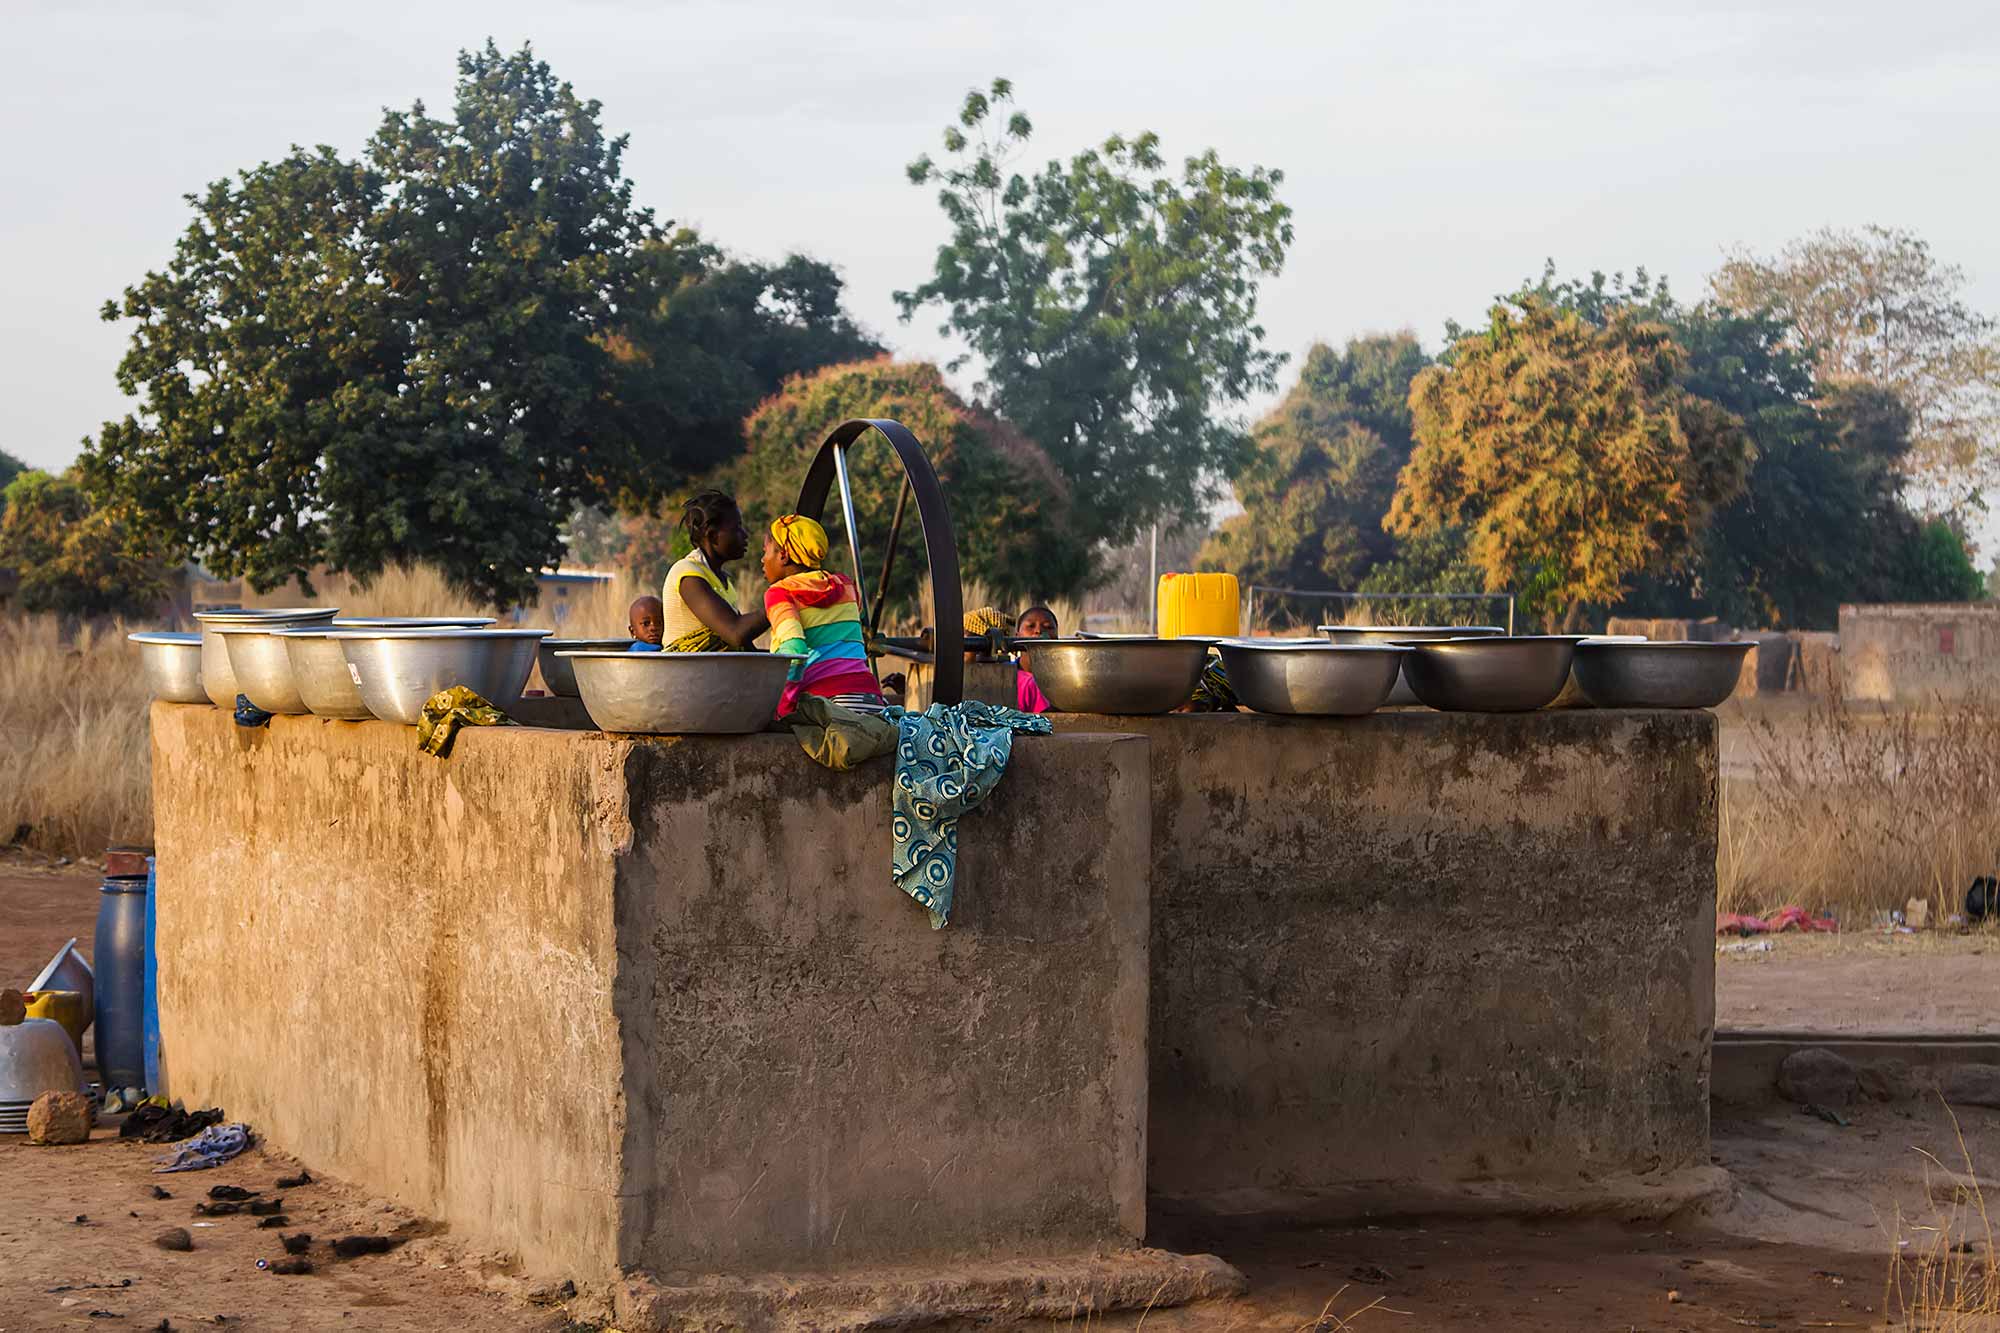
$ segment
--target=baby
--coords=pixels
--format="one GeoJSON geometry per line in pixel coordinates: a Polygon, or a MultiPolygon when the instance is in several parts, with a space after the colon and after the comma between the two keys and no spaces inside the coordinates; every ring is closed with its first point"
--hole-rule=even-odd
{"type": "Polygon", "coordinates": [[[647,595],[634,599],[628,610],[628,628],[633,640],[627,651],[648,652],[661,651],[663,639],[663,604],[659,597],[647,595]]]}

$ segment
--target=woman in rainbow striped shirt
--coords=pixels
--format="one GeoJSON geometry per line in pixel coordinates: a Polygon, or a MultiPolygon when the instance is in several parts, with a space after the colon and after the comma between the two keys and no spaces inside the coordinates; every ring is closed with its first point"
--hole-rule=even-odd
{"type": "Polygon", "coordinates": [[[792,712],[801,693],[824,697],[843,707],[863,711],[880,711],[885,704],[866,654],[856,586],[851,579],[822,568],[829,547],[826,531],[816,520],[789,513],[774,520],[762,554],[763,571],[770,584],[765,597],[772,651],[802,655],[780,700],[776,716],[782,719],[792,712]]]}

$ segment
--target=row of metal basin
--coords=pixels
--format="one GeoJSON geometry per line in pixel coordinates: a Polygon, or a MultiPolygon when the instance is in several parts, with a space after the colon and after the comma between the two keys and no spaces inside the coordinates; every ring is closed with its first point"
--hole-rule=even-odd
{"type": "Polygon", "coordinates": [[[1750,643],[1661,642],[1593,636],[1509,636],[1497,627],[1323,626],[1317,639],[1087,639],[1020,642],[1040,690],[1062,711],[1128,714],[1167,713],[1190,701],[1214,650],[1237,702],[1255,711],[1280,715],[1347,716],[1365,714],[1385,705],[1419,704],[1446,711],[1517,712],[1544,708],[1571,692],[1578,701],[1609,708],[1696,708],[1717,706],[1733,693],[1750,643]]]}
{"type": "MultiPolygon", "coordinates": [[[[794,658],[768,653],[632,654],[625,640],[554,639],[543,629],[496,629],[487,617],[345,619],[323,609],[199,613],[200,633],[133,633],[157,698],[234,707],[239,694],[266,712],[415,724],[426,699],[452,685],[465,685],[504,709],[518,702],[537,663],[551,692],[579,697],[594,723],[606,731],[747,734],[770,722],[794,658]]],[[[1213,653],[1219,656],[1235,699],[1255,711],[1280,715],[1345,716],[1405,702],[1456,711],[1521,711],[1545,707],[1567,692],[1601,707],[1679,708],[1715,706],[1732,693],[1748,643],[1666,643],[1571,636],[1507,636],[1494,627],[1324,627],[1316,640],[1111,637],[1016,641],[1045,696],[1062,712],[1164,714],[1189,702],[1213,653]]]]}

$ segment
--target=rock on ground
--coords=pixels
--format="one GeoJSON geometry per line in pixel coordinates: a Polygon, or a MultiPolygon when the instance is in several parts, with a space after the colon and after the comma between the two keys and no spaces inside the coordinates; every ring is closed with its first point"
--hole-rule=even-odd
{"type": "Polygon", "coordinates": [[[81,1093],[56,1091],[42,1094],[30,1107],[27,1118],[28,1139],[31,1144],[48,1145],[82,1144],[88,1140],[93,1121],[90,1100],[81,1093]]]}
{"type": "Polygon", "coordinates": [[[1939,1077],[1939,1091],[1949,1104],[2000,1108],[2000,1066],[1981,1064],[1954,1064],[1941,1069],[1939,1077]]]}
{"type": "Polygon", "coordinates": [[[1860,1092],[1860,1078],[1855,1066],[1848,1060],[1823,1048],[1807,1048],[1788,1055],[1780,1066],[1777,1077],[1777,1089],[1782,1097],[1795,1103],[1831,1106],[1853,1104],[1860,1092]]]}

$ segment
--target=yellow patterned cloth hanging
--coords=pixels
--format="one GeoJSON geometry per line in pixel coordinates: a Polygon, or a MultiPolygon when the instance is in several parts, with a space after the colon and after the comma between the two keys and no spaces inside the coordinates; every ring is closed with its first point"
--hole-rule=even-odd
{"type": "Polygon", "coordinates": [[[448,755],[460,726],[502,726],[515,724],[502,711],[467,686],[451,686],[433,695],[423,706],[417,726],[418,749],[442,758],[448,755]]]}

